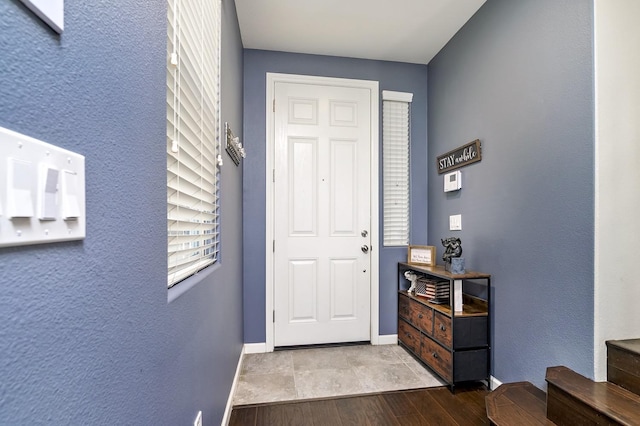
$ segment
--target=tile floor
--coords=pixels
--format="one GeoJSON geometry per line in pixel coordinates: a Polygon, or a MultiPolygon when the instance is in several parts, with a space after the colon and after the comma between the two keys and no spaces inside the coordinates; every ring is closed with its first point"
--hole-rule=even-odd
{"type": "Polygon", "coordinates": [[[234,406],[258,403],[361,394],[394,390],[442,386],[442,382],[401,347],[397,345],[358,345],[337,347],[286,350],[269,353],[245,355],[233,400],[234,406]]]}

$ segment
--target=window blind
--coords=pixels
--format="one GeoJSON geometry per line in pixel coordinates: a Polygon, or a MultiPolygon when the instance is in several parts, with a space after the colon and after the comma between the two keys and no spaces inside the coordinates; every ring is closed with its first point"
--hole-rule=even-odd
{"type": "Polygon", "coordinates": [[[217,166],[220,144],[220,0],[168,0],[167,61],[167,177],[168,279],[169,287],[216,262],[219,256],[220,225],[219,218],[219,171],[217,166]]]}
{"type": "Polygon", "coordinates": [[[388,246],[401,246],[409,244],[410,221],[410,194],[409,190],[410,186],[409,162],[410,158],[410,105],[413,95],[409,93],[383,91],[383,245],[388,246]]]}

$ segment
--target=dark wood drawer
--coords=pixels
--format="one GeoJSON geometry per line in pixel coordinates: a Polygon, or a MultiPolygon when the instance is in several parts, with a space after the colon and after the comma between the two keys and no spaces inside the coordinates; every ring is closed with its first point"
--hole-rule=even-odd
{"type": "Polygon", "coordinates": [[[442,376],[442,378],[451,383],[452,377],[452,356],[450,352],[429,338],[424,338],[421,353],[421,359],[435,371],[442,376]]]}
{"type": "Polygon", "coordinates": [[[398,313],[400,317],[410,322],[411,322],[411,305],[412,301],[407,296],[402,293],[399,293],[398,306],[398,313]]]}
{"type": "Polygon", "coordinates": [[[434,312],[430,307],[426,306],[414,301],[411,301],[411,307],[413,311],[414,324],[422,331],[426,334],[431,335],[433,334],[433,318],[434,312]]]}
{"type": "Polygon", "coordinates": [[[399,317],[404,319],[409,323],[418,328],[426,334],[432,335],[433,331],[433,316],[434,314],[433,309],[414,300],[400,292],[398,303],[398,309],[399,317]]]}
{"type": "Polygon", "coordinates": [[[421,335],[419,331],[403,320],[399,318],[398,325],[398,338],[402,344],[417,355],[421,354],[420,353],[421,347],[421,335]]]}
{"type": "Polygon", "coordinates": [[[444,345],[450,348],[452,347],[452,337],[451,318],[437,311],[435,314],[433,335],[435,339],[444,345]]]}

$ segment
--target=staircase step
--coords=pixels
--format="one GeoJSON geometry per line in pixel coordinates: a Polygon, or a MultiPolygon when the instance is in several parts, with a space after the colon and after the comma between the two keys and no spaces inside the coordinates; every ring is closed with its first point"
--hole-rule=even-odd
{"type": "Polygon", "coordinates": [[[548,384],[547,395],[547,418],[559,425],[595,424],[614,425],[640,425],[640,396],[612,383],[606,382],[595,382],[563,366],[547,368],[546,379],[548,384]]]}
{"type": "Polygon", "coordinates": [[[545,393],[529,382],[517,382],[513,383],[503,384],[489,394],[485,397],[487,415],[491,425],[520,425],[525,426],[552,425],[554,424],[546,418],[545,401],[545,393]]]}
{"type": "Polygon", "coordinates": [[[607,380],[633,392],[640,395],[640,339],[631,339],[629,340],[623,340],[607,341],[607,380]]]}

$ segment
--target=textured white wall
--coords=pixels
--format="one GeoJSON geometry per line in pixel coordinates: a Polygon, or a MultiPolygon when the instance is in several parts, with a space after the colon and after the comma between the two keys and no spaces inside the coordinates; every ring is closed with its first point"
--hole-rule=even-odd
{"type": "Polygon", "coordinates": [[[640,208],[640,27],[637,22],[640,11],[640,3],[636,0],[595,0],[595,88],[596,146],[595,165],[596,169],[595,226],[594,363],[596,380],[606,380],[606,347],[604,342],[611,339],[640,338],[640,311],[637,307],[640,296],[640,280],[637,275],[637,248],[640,235],[640,222],[638,215],[640,208]]]}

